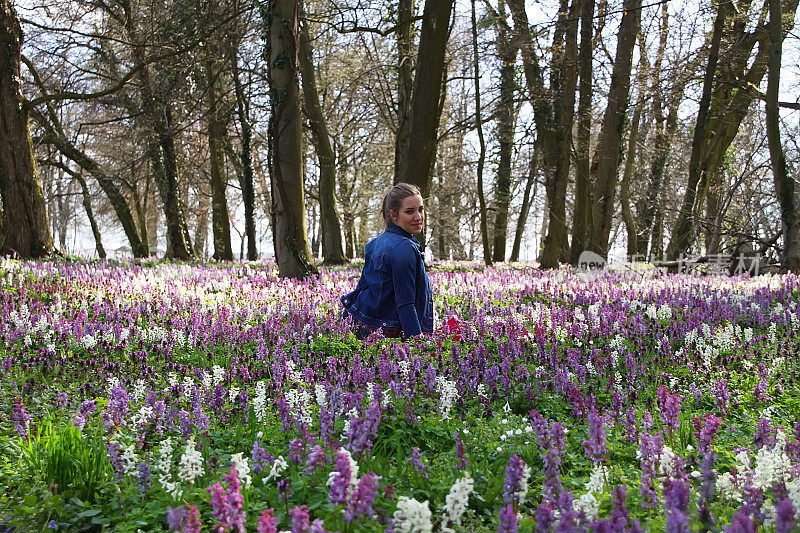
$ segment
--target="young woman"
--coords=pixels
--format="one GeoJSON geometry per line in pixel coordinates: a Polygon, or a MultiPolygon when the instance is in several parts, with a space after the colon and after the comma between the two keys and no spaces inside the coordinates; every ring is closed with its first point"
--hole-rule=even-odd
{"type": "Polygon", "coordinates": [[[424,202],[417,186],[401,183],[389,190],[382,201],[381,214],[387,226],[383,233],[365,244],[365,263],[355,291],[340,298],[345,309],[344,316],[353,316],[357,337],[362,340],[377,329],[381,329],[386,337],[411,337],[424,333],[432,333],[434,316],[430,281],[426,273],[420,244],[414,236],[421,233],[424,220],[424,202]]]}

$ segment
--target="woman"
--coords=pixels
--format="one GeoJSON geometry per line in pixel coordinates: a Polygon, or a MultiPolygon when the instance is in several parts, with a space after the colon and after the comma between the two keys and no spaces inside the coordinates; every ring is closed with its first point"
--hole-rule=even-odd
{"type": "Polygon", "coordinates": [[[356,329],[356,336],[362,340],[375,330],[382,329],[385,337],[410,337],[433,332],[433,307],[430,281],[426,273],[420,244],[414,236],[422,233],[424,218],[424,203],[418,187],[402,182],[392,188],[383,198],[381,214],[387,225],[385,232],[365,244],[365,263],[355,291],[340,298],[345,309],[344,316],[352,315],[356,329]]]}

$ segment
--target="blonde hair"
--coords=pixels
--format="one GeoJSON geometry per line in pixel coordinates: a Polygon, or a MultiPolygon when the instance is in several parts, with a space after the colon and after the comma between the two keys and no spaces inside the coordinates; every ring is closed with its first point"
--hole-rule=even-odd
{"type": "Polygon", "coordinates": [[[399,210],[402,205],[403,200],[408,197],[417,195],[421,196],[421,192],[417,186],[407,183],[401,182],[391,188],[385,195],[383,199],[380,213],[387,225],[393,223],[390,212],[399,210]]]}

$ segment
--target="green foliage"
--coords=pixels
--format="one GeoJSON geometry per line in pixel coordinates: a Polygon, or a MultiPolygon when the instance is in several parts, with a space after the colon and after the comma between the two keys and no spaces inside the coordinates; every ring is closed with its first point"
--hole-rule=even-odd
{"type": "Polygon", "coordinates": [[[90,428],[85,435],[74,425],[68,422],[58,427],[48,420],[40,424],[32,438],[23,444],[22,453],[25,462],[31,471],[40,475],[47,486],[51,487],[53,492],[88,501],[94,501],[100,487],[110,479],[111,467],[99,428],[90,428]]]}

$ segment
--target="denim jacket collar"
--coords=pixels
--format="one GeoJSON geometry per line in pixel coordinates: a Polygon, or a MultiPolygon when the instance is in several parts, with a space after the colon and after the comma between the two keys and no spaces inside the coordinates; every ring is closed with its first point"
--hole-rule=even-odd
{"type": "Polygon", "coordinates": [[[400,227],[390,222],[387,226],[386,231],[405,237],[411,240],[418,249],[422,246],[417,239],[411,234],[407,232],[400,227]]]}

